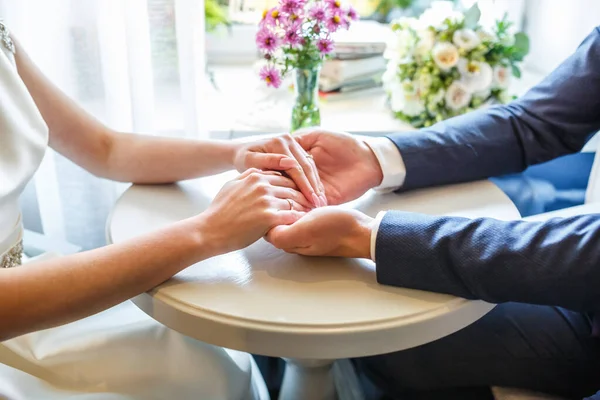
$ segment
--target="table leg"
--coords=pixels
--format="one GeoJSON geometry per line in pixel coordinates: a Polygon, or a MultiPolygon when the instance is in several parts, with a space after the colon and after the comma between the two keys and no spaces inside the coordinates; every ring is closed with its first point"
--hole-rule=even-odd
{"type": "Polygon", "coordinates": [[[336,400],[336,393],[332,370],[334,360],[285,359],[286,365],[283,381],[279,397],[279,400],[336,400]]]}

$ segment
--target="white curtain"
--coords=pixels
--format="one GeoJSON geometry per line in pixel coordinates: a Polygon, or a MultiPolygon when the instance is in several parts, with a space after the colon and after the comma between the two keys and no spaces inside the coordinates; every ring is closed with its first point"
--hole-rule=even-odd
{"type": "MultiPolygon", "coordinates": [[[[35,62],[50,79],[88,111],[109,126],[122,131],[175,136],[202,137],[202,95],[205,83],[204,34],[204,1],[199,0],[0,0],[0,16],[18,38],[35,62]]],[[[23,196],[24,220],[27,228],[44,234],[54,241],[67,241],[87,249],[104,244],[104,227],[110,208],[125,186],[93,177],[54,152],[49,150],[34,181],[23,196]]]]}

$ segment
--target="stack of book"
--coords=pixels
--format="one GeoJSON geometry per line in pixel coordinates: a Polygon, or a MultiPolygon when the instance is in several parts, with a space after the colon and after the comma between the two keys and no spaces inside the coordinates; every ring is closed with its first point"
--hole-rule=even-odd
{"type": "Polygon", "coordinates": [[[335,51],[331,59],[327,60],[323,65],[320,78],[320,91],[323,97],[332,97],[344,93],[353,93],[380,87],[382,76],[386,68],[386,61],[383,57],[388,36],[390,32],[386,26],[371,21],[365,22],[360,21],[349,31],[340,32],[334,39],[336,44],[335,51]]]}

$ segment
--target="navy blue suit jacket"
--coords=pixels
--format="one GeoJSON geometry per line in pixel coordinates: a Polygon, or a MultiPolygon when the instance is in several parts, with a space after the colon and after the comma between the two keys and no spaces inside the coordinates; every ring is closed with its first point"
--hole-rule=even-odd
{"type": "MultiPolygon", "coordinates": [[[[427,290],[496,303],[511,301],[560,306],[579,311],[600,311],[600,214],[539,222],[504,222],[487,218],[471,220],[457,217],[437,217],[393,211],[386,214],[381,223],[376,244],[377,279],[382,284],[427,290]]],[[[600,129],[600,31],[597,27],[581,45],[576,52],[543,81],[521,98],[508,105],[470,113],[438,124],[420,131],[389,136],[401,152],[407,171],[406,180],[402,190],[474,180],[522,171],[529,166],[567,154],[580,151],[591,135],[600,129]]]]}

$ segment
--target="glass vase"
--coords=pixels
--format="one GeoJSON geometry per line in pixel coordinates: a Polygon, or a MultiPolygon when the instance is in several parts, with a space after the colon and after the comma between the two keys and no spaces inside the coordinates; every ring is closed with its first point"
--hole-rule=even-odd
{"type": "Polygon", "coordinates": [[[298,68],[294,70],[295,90],[295,103],[292,111],[291,126],[291,132],[301,128],[320,125],[320,113],[318,93],[319,80],[319,76],[321,65],[319,64],[311,68],[298,68]]]}

